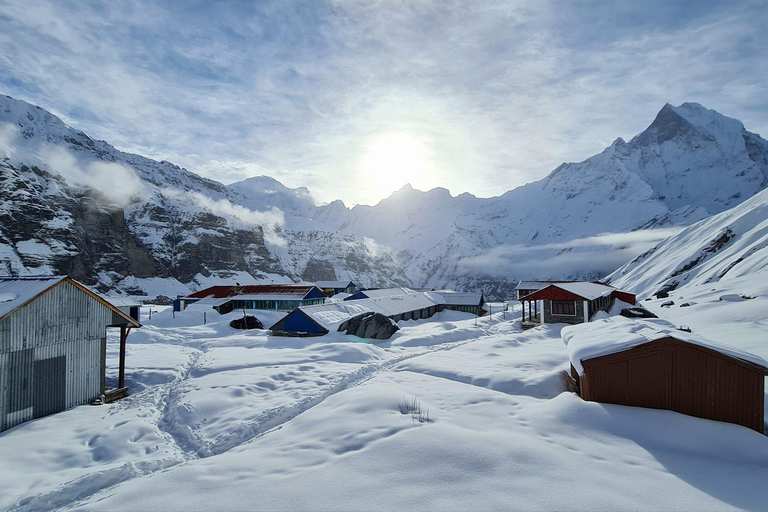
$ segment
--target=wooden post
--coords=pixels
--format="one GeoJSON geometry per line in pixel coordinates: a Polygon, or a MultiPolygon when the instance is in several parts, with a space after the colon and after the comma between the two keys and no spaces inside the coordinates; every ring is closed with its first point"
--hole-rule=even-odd
{"type": "Polygon", "coordinates": [[[130,332],[130,328],[124,325],[120,327],[120,343],[119,366],[119,371],[118,388],[122,388],[125,387],[125,367],[126,345],[128,333],[130,332]]]}

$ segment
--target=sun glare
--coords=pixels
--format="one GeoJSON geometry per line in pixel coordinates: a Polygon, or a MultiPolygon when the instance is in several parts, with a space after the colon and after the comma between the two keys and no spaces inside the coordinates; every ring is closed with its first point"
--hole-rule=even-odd
{"type": "Polygon", "coordinates": [[[362,178],[367,188],[372,188],[371,194],[382,198],[399,189],[404,185],[408,183],[419,189],[429,189],[434,187],[434,166],[429,149],[420,139],[405,133],[390,133],[378,137],[370,144],[361,162],[362,178]]]}

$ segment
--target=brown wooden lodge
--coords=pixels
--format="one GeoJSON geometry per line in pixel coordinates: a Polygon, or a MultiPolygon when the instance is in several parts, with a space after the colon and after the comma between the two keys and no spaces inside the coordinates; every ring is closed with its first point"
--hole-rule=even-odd
{"type": "MultiPolygon", "coordinates": [[[[720,346],[696,336],[683,332],[648,329],[643,331],[645,339],[627,349],[618,338],[614,344],[606,344],[605,353],[578,360],[581,371],[576,370],[572,356],[571,375],[576,380],[579,393],[584,400],[613,404],[670,410],[693,416],[737,424],[764,433],[764,386],[768,363],[756,356],[720,346]]],[[[590,337],[590,330],[579,336],[590,337]]],[[[575,337],[568,341],[570,349],[575,337]]]]}

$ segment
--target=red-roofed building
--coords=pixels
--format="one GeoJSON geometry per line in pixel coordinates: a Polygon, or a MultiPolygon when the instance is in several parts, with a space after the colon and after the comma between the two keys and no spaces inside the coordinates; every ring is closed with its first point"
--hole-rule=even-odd
{"type": "Polygon", "coordinates": [[[237,285],[215,286],[196,292],[185,297],[180,297],[175,304],[175,309],[179,311],[183,310],[191,303],[206,303],[221,314],[225,314],[237,309],[248,309],[290,311],[301,306],[320,304],[324,302],[325,296],[319,288],[313,285],[299,284],[271,284],[267,285],[237,285]]]}
{"type": "Polygon", "coordinates": [[[523,307],[522,320],[524,328],[547,323],[558,323],[577,324],[590,321],[594,314],[600,311],[608,311],[615,298],[633,305],[637,302],[635,295],[598,282],[566,282],[548,283],[542,288],[527,294],[519,299],[523,307]]]}

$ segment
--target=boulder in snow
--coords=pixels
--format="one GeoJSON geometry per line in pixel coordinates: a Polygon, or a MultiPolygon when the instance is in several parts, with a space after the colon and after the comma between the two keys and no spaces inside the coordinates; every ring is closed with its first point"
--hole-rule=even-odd
{"type": "Polygon", "coordinates": [[[235,319],[230,322],[230,326],[236,329],[264,329],[262,322],[255,317],[250,315],[244,317],[240,317],[235,319]]]}
{"type": "Polygon", "coordinates": [[[620,311],[620,315],[629,318],[658,318],[656,315],[644,308],[640,307],[631,307],[629,308],[624,308],[620,311]]]}
{"type": "Polygon", "coordinates": [[[343,331],[349,335],[354,335],[362,338],[377,339],[389,339],[399,328],[396,323],[381,313],[367,312],[351,318],[340,325],[338,331],[343,331]]]}

